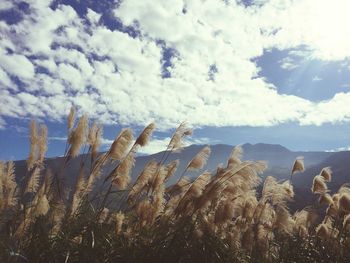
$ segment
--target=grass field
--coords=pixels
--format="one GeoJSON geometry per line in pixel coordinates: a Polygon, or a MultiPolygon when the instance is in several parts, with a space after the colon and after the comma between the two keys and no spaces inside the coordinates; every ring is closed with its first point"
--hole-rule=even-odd
{"type": "Polygon", "coordinates": [[[130,176],[138,150],[147,144],[155,128],[155,124],[149,124],[135,140],[131,129],[123,129],[105,154],[98,154],[102,128],[95,123],[90,124],[86,115],[76,120],[73,108],[68,117],[68,138],[61,169],[54,173],[43,164],[47,147],[47,128],[32,121],[30,129],[30,151],[27,161],[27,172],[16,182],[13,162],[0,162],[0,262],[350,262],[350,186],[344,185],[335,193],[329,193],[327,183],[331,181],[332,171],[326,166],[315,178],[309,190],[319,197],[319,202],[293,214],[289,212],[288,205],[294,199],[293,176],[301,176],[304,169],[303,159],[298,157],[292,165],[290,180],[278,181],[269,175],[262,183],[260,176],[266,168],[265,162],[241,161],[242,149],[236,146],[223,167],[219,166],[216,171],[198,174],[196,180],[188,180],[186,172],[202,170],[211,152],[209,145],[204,147],[188,164],[175,184],[168,186],[167,181],[175,174],[179,161],[168,162],[170,152],[182,150],[182,140],[193,132],[183,122],[176,130],[160,161],[150,161],[134,182],[130,176]],[[86,154],[80,165],[80,171],[74,179],[76,183],[70,190],[65,183],[65,170],[68,163],[82,152],[86,154]],[[106,172],[104,166],[114,164],[113,169],[106,172]],[[103,185],[95,183],[102,180],[103,185]]]}

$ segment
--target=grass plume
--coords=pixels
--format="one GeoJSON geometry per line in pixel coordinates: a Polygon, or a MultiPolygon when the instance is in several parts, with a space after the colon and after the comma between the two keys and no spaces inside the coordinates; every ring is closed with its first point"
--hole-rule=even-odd
{"type": "MultiPolygon", "coordinates": [[[[90,127],[87,116],[82,116],[75,125],[75,111],[72,107],[68,120],[68,136],[67,147],[59,176],[45,167],[45,154],[47,150],[47,128],[42,124],[38,132],[36,121],[31,122],[30,137],[30,151],[27,161],[27,171],[21,184],[16,181],[13,162],[0,162],[0,262],[206,262],[347,262],[350,257],[350,187],[346,183],[335,193],[330,192],[327,185],[332,179],[332,170],[326,166],[314,178],[311,190],[319,199],[313,207],[307,207],[294,213],[290,212],[289,204],[293,201],[296,194],[290,180],[279,181],[268,175],[263,181],[261,175],[268,167],[264,161],[242,161],[243,149],[239,146],[234,148],[225,166],[221,165],[214,171],[203,171],[211,152],[210,147],[206,146],[188,162],[182,175],[188,170],[198,173],[194,178],[180,177],[175,184],[169,184],[169,179],[175,175],[180,164],[179,160],[167,162],[170,152],[182,149],[184,138],[193,133],[184,122],[175,131],[161,160],[152,160],[147,163],[136,179],[132,180],[131,175],[138,149],[147,144],[155,127],[153,123],[147,126],[134,142],[131,128],[122,129],[106,153],[98,153],[103,128],[93,122],[90,127]],[[67,164],[80,154],[85,144],[83,153],[73,186],[68,188],[63,179],[67,164]],[[320,207],[326,209],[325,213],[318,213],[320,207]]],[[[289,175],[304,171],[303,159],[297,157],[289,175]]]]}

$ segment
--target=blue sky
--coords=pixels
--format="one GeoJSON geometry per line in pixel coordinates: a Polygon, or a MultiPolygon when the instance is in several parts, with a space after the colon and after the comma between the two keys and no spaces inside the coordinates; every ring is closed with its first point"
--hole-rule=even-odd
{"type": "Polygon", "coordinates": [[[174,128],[182,121],[188,121],[195,129],[194,135],[187,143],[209,144],[224,143],[228,144],[255,143],[261,142],[281,144],[292,150],[344,150],[350,147],[350,35],[348,11],[350,4],[347,0],[323,1],[261,0],[239,1],[164,0],[84,1],[4,0],[0,5],[0,159],[24,159],[28,152],[28,125],[31,118],[46,123],[49,129],[49,156],[62,155],[66,133],[65,118],[71,106],[75,106],[80,114],[86,113],[104,126],[102,149],[106,149],[122,127],[133,127],[136,135],[148,122],[155,121],[157,126],[153,141],[143,152],[152,153],[164,149],[174,128]]]}

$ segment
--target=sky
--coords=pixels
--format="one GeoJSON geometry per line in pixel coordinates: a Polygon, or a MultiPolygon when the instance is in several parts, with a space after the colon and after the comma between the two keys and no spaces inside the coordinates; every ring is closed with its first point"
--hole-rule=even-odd
{"type": "Polygon", "coordinates": [[[25,159],[29,151],[28,128],[31,118],[47,125],[49,130],[49,157],[63,154],[66,135],[66,116],[73,105],[80,115],[85,114],[104,126],[102,150],[106,150],[122,128],[133,127],[136,137],[149,122],[155,122],[157,127],[151,143],[141,153],[152,153],[164,150],[174,129],[184,120],[195,129],[187,144],[223,144],[264,143],[280,144],[292,150],[311,151],[334,151],[350,149],[350,26],[350,2],[346,0],[175,0],[59,0],[55,1],[43,0],[1,0],[0,8],[0,159],[25,159]]]}

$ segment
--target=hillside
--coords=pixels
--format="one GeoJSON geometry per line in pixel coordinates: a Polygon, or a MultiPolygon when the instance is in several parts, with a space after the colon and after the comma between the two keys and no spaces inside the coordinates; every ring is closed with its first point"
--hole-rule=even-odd
{"type": "MultiPolygon", "coordinates": [[[[244,151],[243,160],[265,160],[268,164],[268,169],[265,171],[264,176],[271,175],[279,179],[288,179],[291,167],[296,157],[300,156],[304,156],[306,170],[304,174],[294,178],[296,186],[301,187],[305,185],[309,188],[314,175],[319,172],[322,167],[329,166],[334,167],[334,184],[340,184],[345,182],[348,175],[345,171],[350,171],[350,152],[340,152],[336,153],[328,152],[294,152],[280,145],[266,144],[261,143],[257,144],[246,144],[242,145],[244,151]]],[[[192,145],[185,148],[179,153],[171,153],[168,158],[167,162],[178,159],[180,160],[180,164],[175,175],[169,183],[176,181],[178,177],[184,170],[187,164],[201,149],[204,145],[192,145]]],[[[211,145],[212,151],[204,170],[215,171],[218,165],[226,161],[231,153],[233,146],[223,144],[211,145]]],[[[162,158],[164,151],[146,156],[138,156],[132,173],[132,178],[135,179],[142,170],[146,163],[153,159],[158,160],[162,158]]],[[[80,160],[85,157],[83,155],[71,160],[65,171],[67,182],[73,182],[79,168],[80,160]]],[[[56,158],[49,158],[45,160],[45,165],[54,171],[58,171],[64,158],[58,157],[56,158]]],[[[25,172],[26,169],[24,160],[15,162],[16,172],[17,178],[21,177],[25,172]]],[[[197,175],[198,172],[185,174],[190,177],[197,175]]],[[[89,167],[89,157],[86,161],[89,167]]],[[[107,167],[105,173],[109,172],[107,167]]]]}

